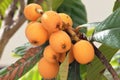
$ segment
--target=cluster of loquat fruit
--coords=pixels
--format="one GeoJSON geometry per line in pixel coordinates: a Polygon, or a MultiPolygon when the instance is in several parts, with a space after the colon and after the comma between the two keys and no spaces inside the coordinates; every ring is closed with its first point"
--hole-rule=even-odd
{"type": "Polygon", "coordinates": [[[56,77],[59,71],[59,63],[61,63],[65,60],[67,53],[69,56],[69,64],[71,64],[75,59],[78,63],[82,64],[86,64],[92,61],[94,57],[94,49],[92,45],[91,45],[89,41],[85,40],[80,40],[78,41],[74,44],[73,45],[72,40],[68,33],[67,34],[66,29],[73,29],[72,27],[73,23],[71,17],[68,15],[64,13],[58,13],[52,10],[43,12],[42,8],[39,4],[33,3],[29,4],[24,8],[24,14],[26,18],[26,19],[30,20],[30,21],[27,26],[25,30],[25,33],[27,38],[30,43],[36,46],[40,46],[49,41],[49,43],[45,48],[43,52],[43,56],[38,63],[38,69],[40,73],[41,76],[45,79],[51,79],[56,77]]]}

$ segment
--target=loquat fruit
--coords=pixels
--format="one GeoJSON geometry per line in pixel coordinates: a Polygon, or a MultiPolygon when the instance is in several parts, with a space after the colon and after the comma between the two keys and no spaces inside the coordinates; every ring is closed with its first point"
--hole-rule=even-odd
{"type": "Polygon", "coordinates": [[[59,31],[62,27],[62,20],[58,14],[57,12],[53,11],[47,11],[42,15],[41,19],[41,23],[45,26],[44,27],[50,34],[54,32],[59,31]]]}
{"type": "Polygon", "coordinates": [[[38,63],[38,70],[41,76],[45,79],[52,79],[56,77],[59,71],[59,63],[58,62],[54,63],[52,63],[48,62],[43,56],[43,59],[42,57],[38,63]]]}
{"type": "Polygon", "coordinates": [[[92,45],[91,45],[89,41],[83,40],[79,40],[81,41],[76,42],[74,46],[73,47],[73,53],[75,60],[81,64],[86,64],[90,62],[94,59],[94,49],[92,45]]]}
{"type": "Polygon", "coordinates": [[[38,4],[34,3],[32,3],[28,4],[26,7],[25,5],[24,12],[23,11],[24,15],[28,20],[35,21],[40,17],[41,17],[41,16],[43,13],[42,7],[38,4]]]}
{"type": "Polygon", "coordinates": [[[60,53],[64,53],[70,49],[71,47],[71,40],[68,34],[64,31],[61,30],[53,33],[52,33],[49,39],[49,43],[51,47],[52,47],[55,52],[60,53]]]}
{"type": "Polygon", "coordinates": [[[25,31],[26,36],[30,43],[36,46],[39,46],[45,43],[48,39],[48,34],[46,30],[45,30],[40,22],[30,22],[26,28],[25,31]]]}
{"type": "Polygon", "coordinates": [[[72,19],[71,18],[68,14],[64,13],[59,13],[60,16],[64,24],[70,27],[72,27],[73,23],[72,19]]]}
{"type": "Polygon", "coordinates": [[[44,50],[43,55],[45,59],[49,62],[52,62],[53,63],[58,61],[59,55],[59,54],[54,51],[49,44],[47,47],[46,45],[46,48],[44,50]]]}

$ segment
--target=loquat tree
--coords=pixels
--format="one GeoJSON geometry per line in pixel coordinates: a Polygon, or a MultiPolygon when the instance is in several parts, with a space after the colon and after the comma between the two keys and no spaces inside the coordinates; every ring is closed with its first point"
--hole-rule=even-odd
{"type": "Polygon", "coordinates": [[[120,10],[119,5],[120,7],[120,0],[116,0],[113,9],[113,13],[104,20],[100,22],[96,22],[90,23],[87,22],[87,15],[85,7],[81,0],[0,0],[0,59],[3,54],[2,54],[7,44],[14,34],[18,31],[20,27],[24,27],[21,25],[27,21],[28,23],[26,26],[25,31],[26,39],[29,41],[23,45],[15,48],[14,55],[21,57],[17,61],[10,65],[4,67],[0,69],[0,80],[111,80],[120,80],[120,75],[119,62],[116,62],[119,60],[120,56],[117,52],[119,51],[120,47],[120,10]],[[110,78],[104,74],[109,72],[112,78],[110,78]],[[115,63],[117,64],[117,68],[113,68],[115,63]],[[100,43],[98,48],[95,42],[100,43]],[[119,58],[114,57],[118,54],[119,58]]]}

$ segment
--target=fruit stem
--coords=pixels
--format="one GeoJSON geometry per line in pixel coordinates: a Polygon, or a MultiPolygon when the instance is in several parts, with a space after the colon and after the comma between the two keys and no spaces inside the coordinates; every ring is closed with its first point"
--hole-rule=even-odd
{"type": "Polygon", "coordinates": [[[44,13],[43,10],[39,9],[36,8],[36,10],[38,13],[42,15],[44,13]]]}
{"type": "Polygon", "coordinates": [[[76,42],[80,40],[76,34],[72,29],[69,28],[67,29],[66,30],[73,40],[77,41],[76,42]]]}

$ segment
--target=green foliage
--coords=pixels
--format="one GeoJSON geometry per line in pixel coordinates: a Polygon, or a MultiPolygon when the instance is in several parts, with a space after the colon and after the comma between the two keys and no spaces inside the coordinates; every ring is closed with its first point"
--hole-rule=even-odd
{"type": "MultiPolygon", "coordinates": [[[[41,4],[45,12],[46,11],[51,9],[61,13],[66,13],[72,17],[74,25],[73,26],[73,27],[77,27],[77,26],[81,25],[81,30],[79,31],[86,33],[88,37],[94,36],[91,38],[95,41],[101,42],[102,45],[99,48],[99,49],[106,58],[110,61],[115,53],[119,50],[115,48],[120,48],[120,21],[120,8],[118,8],[120,5],[120,4],[117,0],[115,3],[113,11],[114,9],[114,11],[108,18],[101,22],[84,24],[88,21],[87,20],[87,16],[84,4],[79,0],[44,0],[42,4],[41,4]],[[87,29],[88,28],[90,29],[87,29]]],[[[106,69],[105,67],[97,57],[95,56],[94,60],[89,64],[87,65],[81,65],[75,61],[71,64],[69,66],[68,61],[68,56],[65,61],[61,64],[60,69],[59,76],[58,74],[57,80],[89,80],[107,80],[105,76],[103,74],[105,69],[106,69]]],[[[25,75],[21,78],[18,80],[41,80],[41,78],[38,71],[37,65],[33,64],[32,63],[33,60],[36,60],[36,63],[40,58],[40,54],[41,56],[43,49],[41,52],[34,56],[30,58],[29,58],[28,62],[30,62],[32,66],[28,67],[28,66],[24,68],[24,73],[25,75]],[[34,68],[31,67],[35,66],[34,67],[34,68]],[[28,74],[25,74],[26,73],[28,74]]],[[[24,52],[31,46],[28,42],[27,46],[26,44],[22,46],[18,47],[13,51],[16,55],[21,56],[22,56],[26,53],[24,52]]],[[[12,0],[0,0],[0,14],[2,14],[4,16],[5,11],[12,0]]],[[[120,65],[116,63],[118,59],[119,57],[117,57],[117,59],[113,59],[111,62],[111,64],[116,65],[120,65]]],[[[2,75],[6,73],[7,71],[7,69],[5,68],[0,71],[0,75],[2,75]]],[[[27,3],[32,3],[29,1],[34,1],[32,0],[28,0],[29,2],[27,3]]],[[[21,62],[21,66],[23,65],[21,62]]],[[[27,64],[27,61],[26,62],[27,64]]],[[[17,77],[17,74],[16,75],[17,77]]]]}
{"type": "Polygon", "coordinates": [[[36,64],[31,70],[27,72],[24,76],[17,80],[41,80],[42,79],[38,71],[38,64],[36,64]]]}
{"type": "Polygon", "coordinates": [[[14,78],[14,80],[18,80],[21,76],[25,75],[30,69],[31,71],[31,67],[32,69],[35,65],[40,59],[43,52],[44,48],[45,45],[43,45],[38,53],[37,52],[34,56],[30,56],[30,55],[35,53],[31,53],[34,51],[28,53],[26,56],[28,56],[27,60],[25,57],[25,62],[21,62],[21,60],[19,60],[16,62],[14,63],[18,64],[18,67],[17,67],[13,64],[8,67],[14,68],[10,70],[9,70],[6,68],[1,71],[0,72],[0,78],[2,76],[3,78],[3,74],[4,75],[8,74],[8,76],[9,76],[11,75],[7,73],[9,73],[13,72],[14,70],[15,68],[15,70],[19,70],[20,71],[16,71],[15,74],[16,74],[14,78]],[[21,74],[20,72],[21,70],[21,74]],[[17,68],[18,68],[19,69],[17,69],[17,68]]]}
{"type": "MultiPolygon", "coordinates": [[[[95,57],[93,61],[93,62],[88,65],[87,66],[87,73],[86,78],[90,80],[103,80],[101,78],[103,75],[104,71],[106,68],[105,67],[97,57],[95,57]]],[[[101,45],[99,48],[100,51],[102,51],[102,54],[106,57],[109,62],[113,56],[118,50],[119,49],[115,49],[105,45],[101,45]]]]}
{"type": "Polygon", "coordinates": [[[118,69],[120,69],[120,53],[118,52],[119,53],[115,54],[110,63],[112,64],[113,68],[117,70],[118,69]]]}
{"type": "Polygon", "coordinates": [[[114,4],[113,11],[114,11],[118,8],[120,7],[120,1],[118,0],[116,0],[114,4]]]}
{"type": "Polygon", "coordinates": [[[10,4],[11,4],[12,0],[1,0],[0,3],[0,13],[3,17],[4,15],[6,10],[10,4]]]}
{"type": "Polygon", "coordinates": [[[79,32],[84,33],[86,34],[87,32],[87,27],[80,27],[79,32]]]}
{"type": "Polygon", "coordinates": [[[67,80],[69,67],[69,54],[68,56],[69,52],[66,57],[64,62],[60,65],[59,76],[58,74],[59,78],[59,79],[56,79],[58,80],[61,79],[59,80],[67,80]]]}
{"type": "Polygon", "coordinates": [[[55,10],[56,11],[61,4],[62,4],[64,0],[52,0],[52,10],[55,10]]]}
{"type": "Polygon", "coordinates": [[[46,0],[45,0],[39,5],[41,5],[44,11],[50,10],[49,9],[49,8],[48,4],[46,0]]]}
{"type": "Polygon", "coordinates": [[[80,71],[80,64],[75,61],[69,65],[69,70],[68,79],[66,80],[81,80],[81,78],[80,74],[81,76],[80,71]]]}
{"type": "Polygon", "coordinates": [[[76,27],[87,22],[87,17],[85,7],[81,1],[82,0],[70,0],[72,1],[68,0],[64,0],[64,1],[61,5],[57,10],[57,11],[61,13],[61,12],[66,13],[72,18],[73,22],[73,27],[76,27]]]}
{"type": "MultiPolygon", "coordinates": [[[[4,16],[5,14],[5,12],[9,5],[11,4],[12,0],[0,0],[0,16],[4,16]]],[[[0,21],[0,27],[2,23],[2,22],[1,18],[0,21]]]]}
{"type": "Polygon", "coordinates": [[[52,10],[56,11],[59,6],[63,3],[63,0],[44,0],[41,5],[42,6],[44,11],[51,10],[52,10]]]}
{"type": "Polygon", "coordinates": [[[13,50],[14,55],[13,53],[13,56],[20,56],[21,57],[25,54],[26,50],[28,50],[32,45],[30,43],[26,43],[21,46],[17,47],[13,50]]]}
{"type": "Polygon", "coordinates": [[[7,69],[6,67],[0,70],[0,76],[3,76],[5,73],[6,75],[7,69]]]}
{"type": "Polygon", "coordinates": [[[93,39],[96,41],[103,43],[110,46],[114,48],[120,48],[120,43],[119,45],[120,39],[120,21],[119,23],[120,19],[120,8],[115,11],[106,19],[97,26],[96,26],[95,30],[95,34],[93,35],[93,39]]]}
{"type": "Polygon", "coordinates": [[[83,32],[82,29],[80,29],[80,32],[86,33],[87,37],[91,37],[93,34],[96,26],[100,24],[100,22],[95,22],[91,23],[88,23],[80,25],[81,28],[82,28],[86,28],[87,29],[83,29],[83,32]]]}

